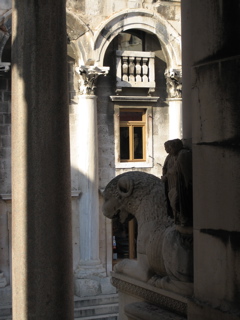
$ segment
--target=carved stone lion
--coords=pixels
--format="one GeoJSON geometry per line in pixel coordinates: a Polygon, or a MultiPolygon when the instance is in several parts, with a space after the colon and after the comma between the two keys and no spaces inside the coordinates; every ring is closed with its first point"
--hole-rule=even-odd
{"type": "Polygon", "coordinates": [[[160,179],[153,175],[142,172],[135,171],[124,173],[112,179],[105,189],[103,194],[104,198],[103,211],[104,215],[111,219],[118,217],[122,223],[127,220],[135,216],[138,224],[137,251],[137,260],[124,259],[115,265],[114,270],[117,273],[122,273],[133,278],[149,283],[157,287],[187,295],[192,295],[193,264],[192,245],[192,235],[181,233],[176,229],[172,219],[168,216],[166,198],[164,188],[164,184],[160,179]]]}

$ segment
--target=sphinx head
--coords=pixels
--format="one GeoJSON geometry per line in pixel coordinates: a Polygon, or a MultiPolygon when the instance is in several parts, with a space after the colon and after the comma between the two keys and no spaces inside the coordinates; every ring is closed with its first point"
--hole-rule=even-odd
{"type": "Polygon", "coordinates": [[[133,181],[130,176],[124,174],[114,178],[107,186],[104,191],[103,195],[104,199],[103,210],[103,214],[110,219],[117,218],[123,223],[128,220],[130,220],[133,218],[134,212],[131,212],[131,206],[129,206],[131,196],[133,192],[134,184],[133,186],[133,181]]]}

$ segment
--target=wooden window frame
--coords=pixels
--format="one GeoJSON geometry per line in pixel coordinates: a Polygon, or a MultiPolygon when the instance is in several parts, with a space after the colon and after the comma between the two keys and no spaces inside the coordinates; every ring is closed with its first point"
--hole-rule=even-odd
{"type": "MultiPolygon", "coordinates": [[[[121,112],[137,112],[142,113],[142,121],[120,121],[119,128],[120,129],[121,127],[125,127],[129,128],[129,159],[121,159],[120,157],[120,162],[141,162],[146,161],[146,113],[146,109],[144,108],[135,109],[135,108],[122,108],[119,110],[119,114],[121,114],[121,112]],[[134,127],[138,127],[142,128],[142,146],[143,158],[141,159],[135,159],[134,156],[134,127]]],[[[122,138],[119,135],[120,139],[122,138]]]]}
{"type": "Polygon", "coordinates": [[[116,103],[114,106],[114,134],[115,164],[115,168],[118,169],[142,168],[149,168],[153,167],[153,106],[143,103],[137,106],[133,106],[132,104],[124,103],[116,103]],[[120,112],[122,109],[126,109],[134,111],[137,109],[146,109],[145,116],[145,120],[146,124],[145,129],[145,141],[144,145],[145,147],[145,160],[139,159],[132,161],[120,161],[120,112]]]}

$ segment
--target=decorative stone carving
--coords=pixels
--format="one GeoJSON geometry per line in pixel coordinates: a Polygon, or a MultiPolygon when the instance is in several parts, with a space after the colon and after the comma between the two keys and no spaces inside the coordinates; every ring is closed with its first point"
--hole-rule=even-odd
{"type": "Polygon", "coordinates": [[[192,295],[193,265],[193,260],[192,235],[178,231],[173,220],[169,216],[167,212],[167,199],[166,199],[164,182],[154,175],[136,171],[125,173],[114,178],[107,186],[103,193],[104,199],[103,212],[105,216],[111,219],[118,217],[122,223],[127,220],[135,216],[138,223],[137,260],[124,259],[114,266],[115,273],[122,273],[129,276],[143,281],[157,287],[187,295],[192,295]]]}
{"type": "Polygon", "coordinates": [[[149,302],[155,305],[182,315],[187,315],[187,298],[181,296],[174,293],[167,292],[161,289],[157,288],[153,288],[149,285],[124,276],[113,272],[111,280],[113,285],[117,288],[119,292],[126,294],[128,296],[133,296],[137,297],[142,300],[149,302]]]}
{"type": "Polygon", "coordinates": [[[173,69],[168,69],[170,70],[166,70],[165,75],[166,79],[167,91],[170,99],[171,98],[181,98],[182,96],[182,74],[181,70],[173,69]]]}
{"type": "Polygon", "coordinates": [[[165,149],[168,154],[166,158],[163,167],[162,174],[162,179],[165,183],[165,188],[168,204],[168,209],[169,215],[173,217],[175,224],[180,226],[184,228],[188,227],[192,227],[193,218],[192,199],[192,155],[190,150],[183,147],[183,142],[179,139],[173,139],[165,142],[165,149]]]}
{"type": "MultiPolygon", "coordinates": [[[[152,9],[156,2],[156,0],[143,0],[142,5],[143,8],[146,9],[152,9]]],[[[159,2],[158,0],[157,2],[159,2]]]]}
{"type": "Polygon", "coordinates": [[[76,71],[79,75],[79,90],[81,95],[93,95],[94,93],[95,86],[95,82],[98,76],[102,75],[106,76],[107,75],[110,68],[109,67],[105,67],[89,66],[84,66],[78,67],[77,66],[76,71]]]}
{"type": "Polygon", "coordinates": [[[116,50],[116,58],[116,93],[118,94],[122,92],[122,88],[148,88],[149,90],[148,92],[149,94],[155,91],[156,84],[155,81],[155,52],[139,51],[124,51],[116,50]]]}
{"type": "Polygon", "coordinates": [[[1,62],[0,60],[0,71],[2,72],[6,72],[10,70],[10,65],[12,65],[8,62],[1,62]]]}
{"type": "Polygon", "coordinates": [[[6,72],[10,70],[10,67],[11,63],[9,62],[2,62],[2,54],[5,46],[11,34],[10,27],[8,26],[9,22],[5,25],[5,23],[4,18],[0,23],[0,72],[6,72]]]}
{"type": "Polygon", "coordinates": [[[126,305],[124,309],[127,316],[129,320],[133,319],[144,320],[160,320],[158,319],[164,320],[168,320],[172,319],[177,320],[186,320],[186,316],[181,316],[177,314],[167,311],[166,310],[152,304],[145,302],[135,302],[127,305],[126,305]]]}

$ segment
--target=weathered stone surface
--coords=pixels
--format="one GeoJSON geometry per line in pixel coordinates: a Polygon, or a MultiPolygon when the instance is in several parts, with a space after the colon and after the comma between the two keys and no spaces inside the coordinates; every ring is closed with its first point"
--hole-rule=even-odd
{"type": "Polygon", "coordinates": [[[240,177],[240,165],[239,161],[240,153],[239,147],[230,146],[226,148],[224,145],[219,144],[211,145],[211,144],[193,146],[194,163],[193,168],[193,173],[196,184],[195,186],[194,201],[199,203],[195,208],[194,224],[197,229],[210,229],[234,231],[240,232],[240,222],[239,209],[240,205],[239,190],[238,186],[240,177]],[[231,220],[229,217],[229,212],[231,212],[231,220]]]}
{"type": "Polygon", "coordinates": [[[238,76],[240,65],[240,58],[238,56],[231,59],[211,61],[205,64],[200,64],[193,69],[192,76],[192,92],[193,102],[196,106],[193,110],[193,120],[194,124],[193,129],[193,142],[205,144],[208,143],[229,143],[238,144],[240,132],[239,124],[240,120],[239,107],[238,102],[240,98],[240,90],[239,92],[240,81],[238,76]],[[230,81],[235,78],[234,82],[230,81]]]}
{"type": "Polygon", "coordinates": [[[198,301],[188,301],[188,319],[195,320],[217,320],[215,319],[222,320],[239,320],[239,312],[234,312],[232,309],[232,312],[216,309],[218,308],[211,308],[208,304],[198,303],[198,301]]]}
{"type": "Polygon", "coordinates": [[[0,274],[0,288],[6,287],[7,283],[7,282],[6,278],[5,278],[3,273],[1,271],[0,274]]]}
{"type": "Polygon", "coordinates": [[[89,27],[79,18],[74,15],[67,12],[67,32],[69,40],[76,40],[89,30],[89,27]]]}
{"type": "Polygon", "coordinates": [[[12,288],[9,286],[7,286],[3,288],[0,288],[0,306],[5,305],[11,305],[12,301],[12,288]]]}
{"type": "Polygon", "coordinates": [[[158,319],[165,320],[182,320],[186,319],[186,318],[165,310],[149,303],[143,302],[137,302],[130,304],[126,305],[125,310],[126,315],[127,315],[129,320],[160,320],[158,319]]]}
{"type": "Polygon", "coordinates": [[[91,279],[76,279],[74,285],[75,286],[74,290],[76,295],[80,297],[94,296],[102,293],[100,288],[99,281],[91,279]]]}
{"type": "Polygon", "coordinates": [[[195,231],[194,235],[195,249],[198,254],[195,257],[194,271],[195,277],[194,285],[195,287],[195,294],[202,303],[209,304],[214,307],[225,312],[239,312],[239,304],[236,292],[240,286],[240,281],[239,276],[235,271],[240,269],[240,252],[239,248],[240,234],[239,232],[231,232],[221,229],[201,229],[195,231]]]}
{"type": "Polygon", "coordinates": [[[116,293],[116,289],[111,283],[111,278],[109,277],[105,277],[107,278],[102,278],[101,281],[101,290],[102,294],[109,294],[116,293]]]}

